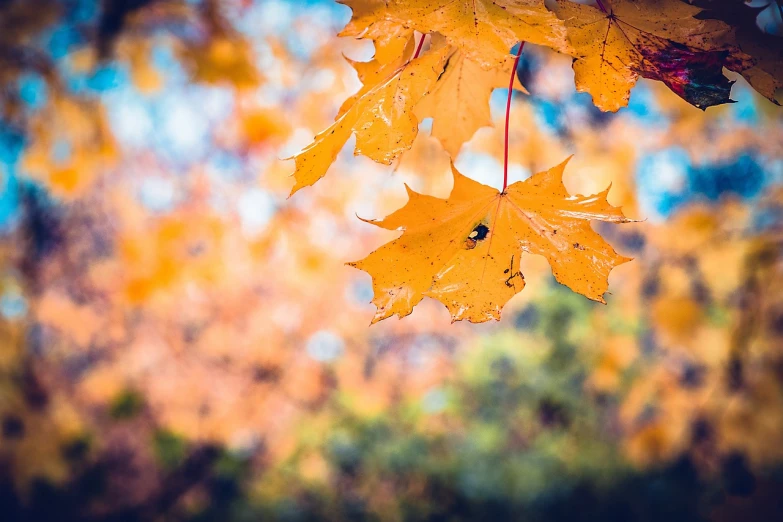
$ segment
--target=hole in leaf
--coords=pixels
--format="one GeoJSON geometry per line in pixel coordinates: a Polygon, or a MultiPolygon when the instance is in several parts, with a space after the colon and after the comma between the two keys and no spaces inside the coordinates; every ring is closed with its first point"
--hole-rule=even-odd
{"type": "Polygon", "coordinates": [[[489,228],[482,223],[476,226],[470,233],[466,239],[465,246],[467,249],[471,249],[475,248],[478,242],[484,240],[487,236],[489,232],[489,228]]]}

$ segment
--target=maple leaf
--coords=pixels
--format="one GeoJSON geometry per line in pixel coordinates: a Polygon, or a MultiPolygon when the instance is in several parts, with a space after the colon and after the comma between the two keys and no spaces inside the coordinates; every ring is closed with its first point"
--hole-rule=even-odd
{"type": "Polygon", "coordinates": [[[342,37],[352,36],[358,38],[368,38],[374,41],[375,51],[374,61],[382,65],[396,60],[402,55],[413,36],[414,30],[396,21],[383,19],[379,20],[374,16],[375,11],[381,7],[383,2],[379,1],[355,0],[341,0],[340,2],[350,7],[353,12],[352,19],[338,35],[342,37]]]}
{"type": "Polygon", "coordinates": [[[754,89],[774,103],[780,105],[775,96],[778,90],[783,89],[783,37],[761,31],[757,24],[757,18],[762,10],[767,7],[752,7],[742,1],[730,2],[719,0],[699,0],[697,6],[706,8],[696,17],[706,19],[720,19],[736,28],[736,34],[731,34],[727,44],[735,43],[743,53],[753,58],[751,64],[741,55],[738,61],[733,55],[731,63],[727,64],[727,69],[741,73],[754,89]]]}
{"type": "MultiPolygon", "coordinates": [[[[501,65],[490,69],[484,69],[459,50],[452,48],[441,76],[432,91],[418,103],[415,109],[419,119],[433,117],[432,133],[454,159],[458,153],[462,144],[470,140],[477,129],[491,124],[489,98],[494,88],[508,87],[515,59],[509,54],[501,65]]],[[[527,93],[514,74],[515,88],[527,93]]]]}
{"type": "Polygon", "coordinates": [[[728,67],[732,70],[739,71],[755,90],[777,105],[781,105],[776,98],[776,94],[783,86],[783,38],[773,35],[759,34],[755,36],[750,36],[739,40],[741,50],[754,58],[754,65],[750,67],[728,67]]]}
{"type": "MultiPolygon", "coordinates": [[[[441,0],[434,2],[430,0],[373,0],[361,2],[354,0],[342,1],[354,10],[353,17],[344,34],[373,36],[380,33],[379,28],[385,23],[415,29],[423,33],[437,32],[445,36],[450,43],[458,47],[471,59],[484,68],[496,67],[503,63],[514,45],[521,41],[550,47],[562,52],[568,52],[565,30],[561,21],[546,8],[544,0],[441,0]]],[[[383,38],[380,46],[388,45],[383,38]]]]}
{"type": "Polygon", "coordinates": [[[352,60],[344,56],[344,58],[356,72],[359,79],[362,83],[360,90],[345,100],[338,111],[335,120],[337,120],[346,112],[361,98],[371,90],[395,74],[411,60],[415,41],[413,36],[409,36],[407,43],[398,56],[391,60],[384,62],[380,62],[377,58],[367,62],[361,62],[352,60]]]}
{"type": "Polygon", "coordinates": [[[316,136],[314,142],[294,157],[296,164],[294,175],[296,182],[291,194],[306,186],[312,185],[325,174],[352,133],[356,134],[355,154],[364,155],[380,163],[389,164],[403,152],[410,148],[418,132],[418,121],[413,110],[414,105],[431,90],[442,71],[448,48],[444,47],[424,55],[397,69],[391,76],[367,90],[348,108],[343,108],[343,112],[333,124],[316,136]]]}
{"type": "Polygon", "coordinates": [[[615,111],[627,105],[631,90],[639,76],[664,82],[676,94],[700,109],[732,101],[729,97],[732,83],[722,75],[722,68],[729,62],[729,55],[742,56],[740,51],[724,44],[732,28],[718,20],[701,20],[694,18],[701,10],[677,0],[654,0],[643,2],[628,0],[602,0],[605,11],[593,6],[578,4],[565,0],[558,0],[554,10],[564,22],[568,32],[568,39],[575,52],[574,68],[577,90],[590,93],[596,106],[605,111],[615,111]]]}
{"type": "Polygon", "coordinates": [[[603,295],[608,287],[608,275],[612,268],[630,260],[617,254],[590,226],[590,221],[629,222],[619,208],[611,206],[606,199],[609,189],[592,196],[569,196],[561,179],[568,160],[522,182],[514,183],[503,193],[465,177],[453,168],[454,187],[449,198],[445,200],[417,193],[408,188],[409,201],[404,207],[380,221],[368,221],[380,227],[392,230],[404,230],[401,237],[377,249],[364,259],[348,264],[369,273],[373,278],[374,300],[377,310],[373,323],[394,315],[405,317],[424,296],[436,298],[448,307],[453,321],[466,319],[474,323],[499,318],[501,310],[507,301],[525,287],[525,280],[520,268],[521,252],[545,256],[557,281],[595,301],[604,302],[603,295]]]}

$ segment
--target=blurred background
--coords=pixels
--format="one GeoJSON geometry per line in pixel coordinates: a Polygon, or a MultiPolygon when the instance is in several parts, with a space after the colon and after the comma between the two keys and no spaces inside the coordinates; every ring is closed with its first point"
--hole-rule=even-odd
{"type": "MultiPolygon", "coordinates": [[[[383,217],[406,202],[404,186],[445,198],[451,189],[449,158],[424,122],[414,146],[391,169],[354,155],[349,143],[325,180],[289,199],[294,154],[331,122],[343,100],[361,85],[343,55],[359,61],[372,57],[372,43],[334,36],[350,18],[349,8],[327,0],[0,0],[0,518],[4,521],[513,520],[688,521],[783,521],[783,109],[754,93],[737,75],[732,104],[698,111],[655,82],[640,81],[626,110],[603,114],[574,89],[570,58],[526,45],[517,74],[531,94],[514,93],[509,141],[512,183],[574,155],[564,179],[571,193],[595,193],[612,184],[609,200],[641,223],[596,227],[620,253],[636,259],[613,270],[607,305],[596,304],[556,283],[544,259],[522,256],[527,288],[509,303],[499,324],[451,324],[445,306],[427,299],[409,316],[368,327],[374,312],[370,276],[346,266],[397,235],[355,219],[383,217]]],[[[455,165],[470,178],[500,188],[502,177],[504,89],[497,89],[491,103],[496,126],[482,129],[462,149],[455,165]]],[[[780,4],[763,2],[759,25],[780,35],[780,4]]]]}

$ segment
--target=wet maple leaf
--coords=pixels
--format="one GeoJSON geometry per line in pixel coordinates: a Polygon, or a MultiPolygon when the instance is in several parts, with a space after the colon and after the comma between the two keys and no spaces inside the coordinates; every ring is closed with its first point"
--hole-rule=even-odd
{"type": "MultiPolygon", "coordinates": [[[[432,135],[436,137],[453,159],[458,153],[462,144],[470,140],[477,129],[491,124],[489,98],[494,88],[508,87],[515,59],[509,54],[501,65],[485,70],[459,50],[452,48],[442,74],[434,88],[416,107],[416,112],[420,119],[433,117],[432,135]]],[[[515,88],[526,92],[516,78],[515,88]]]]}
{"type": "Polygon", "coordinates": [[[725,45],[732,28],[719,20],[701,20],[694,18],[701,10],[677,0],[656,0],[641,2],[630,0],[603,0],[604,11],[594,6],[578,4],[565,0],[558,0],[554,10],[564,22],[567,29],[569,42],[574,49],[574,67],[577,90],[590,93],[596,106],[605,111],[615,111],[627,105],[631,90],[639,76],[661,81],[680,97],[699,108],[730,102],[731,83],[722,73],[722,69],[729,61],[729,56],[733,54],[733,60],[750,61],[738,49],[725,45]]]}
{"type": "Polygon", "coordinates": [[[396,57],[387,61],[382,62],[376,58],[368,62],[360,62],[344,57],[356,72],[359,79],[362,83],[360,90],[345,100],[339,110],[335,118],[336,121],[346,112],[361,98],[371,90],[397,73],[399,69],[405,66],[412,59],[415,40],[412,35],[408,39],[406,45],[396,57]]]}
{"type": "Polygon", "coordinates": [[[344,0],[355,12],[344,34],[363,35],[372,38],[383,24],[391,24],[400,30],[400,26],[417,30],[423,33],[440,33],[483,68],[497,67],[504,62],[511,48],[520,41],[546,46],[564,52],[568,50],[563,23],[546,8],[544,0],[457,0],[433,2],[429,0],[372,0],[366,1],[344,0]]]}
{"type": "Polygon", "coordinates": [[[424,55],[398,68],[392,74],[368,89],[363,89],[350,106],[344,107],[335,123],[315,137],[315,141],[294,157],[296,164],[294,175],[296,181],[291,194],[306,186],[312,185],[324,176],[338,154],[352,134],[356,134],[355,154],[364,155],[380,163],[389,164],[403,152],[410,148],[418,132],[419,122],[412,109],[433,87],[442,71],[448,49],[444,47],[424,55]]]}
{"type": "Polygon", "coordinates": [[[592,196],[570,196],[561,180],[567,161],[522,182],[514,183],[503,193],[467,178],[453,168],[454,187],[449,198],[445,200],[417,193],[408,188],[409,200],[405,206],[382,220],[370,222],[382,228],[405,231],[401,237],[377,249],[364,259],[348,264],[367,272],[373,277],[374,303],[377,308],[373,323],[394,315],[405,317],[424,296],[436,298],[448,307],[454,321],[466,319],[474,323],[499,318],[501,310],[507,301],[525,287],[525,280],[520,268],[521,253],[541,255],[548,260],[557,281],[595,301],[604,302],[603,295],[608,287],[608,276],[612,268],[631,259],[619,255],[590,226],[591,219],[619,223],[628,221],[619,208],[611,206],[606,199],[609,189],[592,196]]]}

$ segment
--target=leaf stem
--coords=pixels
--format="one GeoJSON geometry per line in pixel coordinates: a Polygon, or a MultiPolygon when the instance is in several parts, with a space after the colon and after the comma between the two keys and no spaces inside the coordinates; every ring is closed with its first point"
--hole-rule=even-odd
{"type": "Polygon", "coordinates": [[[517,69],[519,61],[525,43],[524,41],[520,43],[513,66],[509,84],[506,107],[504,143],[504,163],[503,186],[502,193],[505,193],[508,183],[508,161],[509,139],[509,122],[511,102],[513,90],[514,80],[517,73],[517,69]]]}
{"type": "Polygon", "coordinates": [[[596,2],[599,8],[602,12],[607,13],[607,11],[604,5],[603,4],[602,0],[596,0],[596,2]]]}
{"type": "Polygon", "coordinates": [[[423,46],[425,38],[426,38],[426,33],[422,35],[415,52],[413,56],[412,60],[417,58],[419,55],[423,46]]]}

